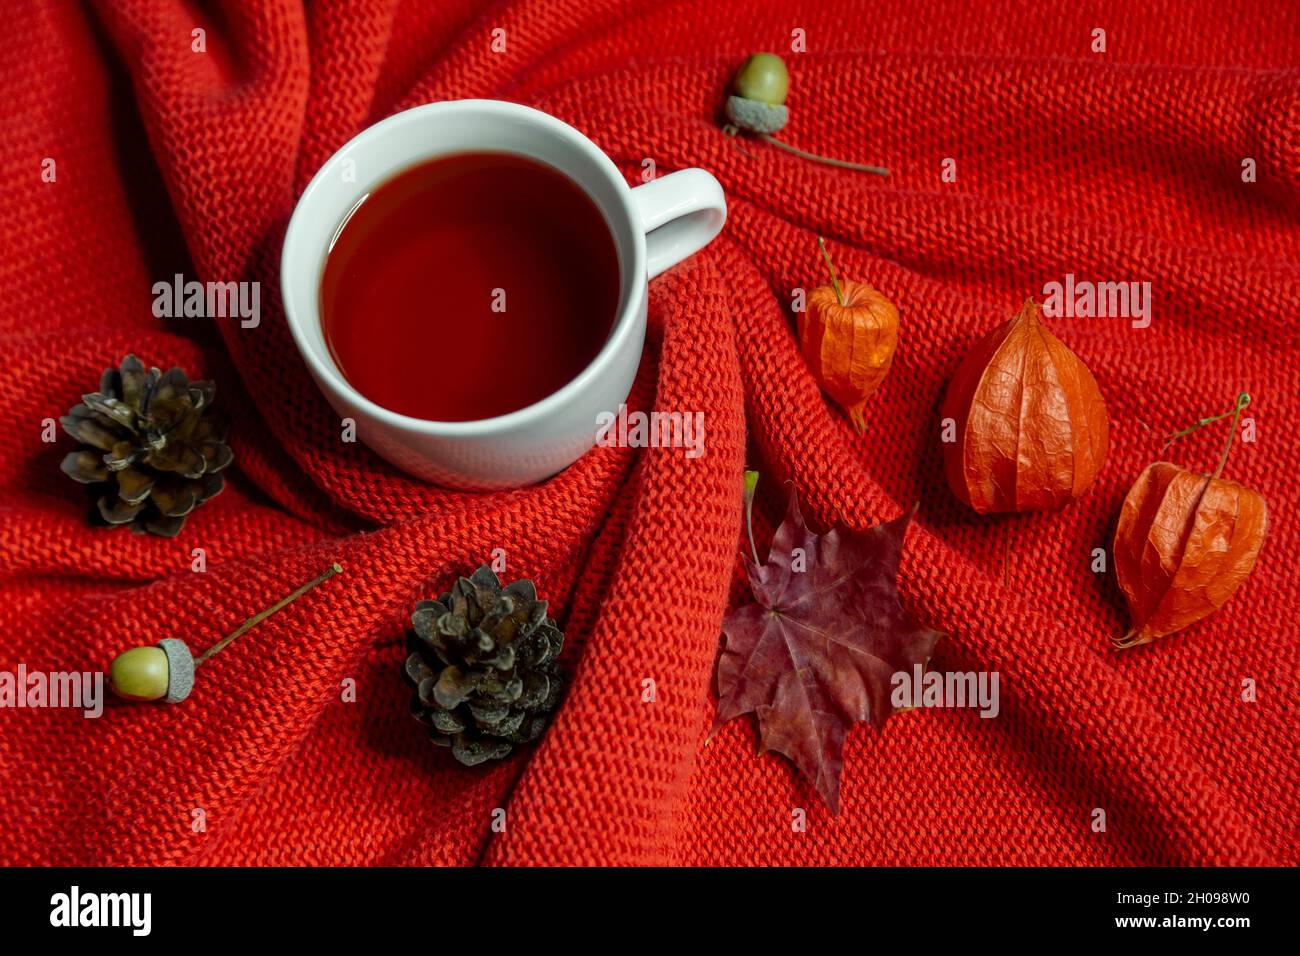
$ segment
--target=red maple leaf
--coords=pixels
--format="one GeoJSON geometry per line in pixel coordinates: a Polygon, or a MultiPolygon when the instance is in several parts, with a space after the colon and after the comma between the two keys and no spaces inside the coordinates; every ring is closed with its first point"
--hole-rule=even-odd
{"type": "Polygon", "coordinates": [[[941,634],[909,617],[900,604],[895,580],[910,514],[861,532],[839,527],[819,536],[807,528],[799,510],[797,494],[792,487],[787,516],[774,536],[767,562],[760,567],[747,553],[743,556],[755,601],[730,613],[723,621],[724,647],[718,666],[719,703],[713,729],[748,711],[757,714],[762,748],[785,754],[816,787],[833,812],[838,812],[842,751],[851,724],[869,720],[879,728],[892,713],[891,680],[896,671],[911,675],[918,662],[924,668],[941,634]]]}

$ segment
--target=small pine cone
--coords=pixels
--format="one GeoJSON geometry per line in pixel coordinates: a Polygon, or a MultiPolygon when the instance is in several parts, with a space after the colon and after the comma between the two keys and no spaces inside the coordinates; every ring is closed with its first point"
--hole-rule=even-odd
{"type": "Polygon", "coordinates": [[[63,459],[61,470],[90,489],[100,518],[110,525],[130,525],[135,531],[170,537],[177,535],[191,510],[223,490],[225,478],[219,473],[232,462],[232,452],[224,440],[224,429],[210,412],[216,385],[207,381],[190,382],[179,367],[162,374],[158,368],[146,369],[137,357],[128,354],[119,367],[104,371],[98,392],[88,394],[59,421],[67,433],[83,444],[63,459]]]}
{"type": "Polygon", "coordinates": [[[557,663],[564,637],[547,614],[547,602],[538,599],[534,584],[525,578],[504,586],[486,564],[434,601],[419,601],[413,614],[405,676],[416,687],[412,703],[413,716],[429,726],[429,736],[437,745],[450,746],[456,759],[468,766],[507,756],[516,744],[532,742],[542,734],[562,692],[557,663]]]}

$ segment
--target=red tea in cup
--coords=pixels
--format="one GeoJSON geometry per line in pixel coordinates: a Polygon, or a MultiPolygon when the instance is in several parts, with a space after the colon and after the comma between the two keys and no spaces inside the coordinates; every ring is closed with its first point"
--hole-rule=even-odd
{"type": "Polygon", "coordinates": [[[576,378],[598,354],[609,335],[620,306],[619,261],[614,239],[600,210],[586,192],[564,174],[536,160],[506,153],[474,152],[439,157],[411,167],[374,188],[345,220],[327,254],[320,289],[320,315],[326,344],[341,373],[356,390],[380,406],[411,417],[436,421],[466,421],[496,417],[534,404],[576,378]]]}

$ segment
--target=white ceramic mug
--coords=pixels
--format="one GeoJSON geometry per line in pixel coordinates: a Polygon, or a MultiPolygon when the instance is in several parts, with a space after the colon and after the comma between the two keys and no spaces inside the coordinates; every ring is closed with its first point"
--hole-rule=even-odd
{"type": "Polygon", "coordinates": [[[282,297],[288,325],[308,368],[331,405],[341,416],[355,420],[358,437],[391,463],[417,477],[448,486],[473,489],[517,487],[548,478],[574,462],[596,442],[599,415],[615,412],[629,393],[643,351],[648,280],[697,251],[717,235],[726,220],[725,199],[717,179],[703,169],[683,169],[631,189],[611,160],[578,130],[545,113],[521,105],[495,100],[461,100],[428,104],[391,116],[360,133],[326,162],[303,192],[288,227],[281,258],[282,297]],[[325,257],[349,213],[377,186],[408,167],[439,155],[490,150],[527,156],[560,170],[585,190],[604,215],[617,249],[621,289],[618,313],[605,344],[590,365],[559,390],[523,409],[488,419],[451,422],[430,421],[399,414],[373,403],[348,383],[332,359],[321,329],[319,293],[325,257]]]}

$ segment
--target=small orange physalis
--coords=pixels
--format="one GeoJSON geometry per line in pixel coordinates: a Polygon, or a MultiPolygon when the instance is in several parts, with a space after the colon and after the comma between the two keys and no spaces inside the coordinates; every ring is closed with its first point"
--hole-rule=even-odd
{"type": "Polygon", "coordinates": [[[1231,414],[1234,422],[1217,469],[1212,477],[1169,462],[1153,462],[1139,476],[1123,503],[1113,545],[1116,576],[1130,610],[1133,628],[1112,643],[1117,650],[1148,643],[1187,627],[1221,607],[1251,573],[1266,536],[1268,519],[1265,499],[1254,489],[1221,478],[1241,410],[1250,402],[1249,394],[1241,393],[1233,410],[1203,420],[1172,437],[1169,442],[1231,414]]]}
{"type": "Polygon", "coordinates": [[[809,293],[804,311],[798,314],[798,336],[802,354],[822,389],[847,411],[850,420],[860,433],[865,429],[864,412],[865,400],[880,384],[889,370],[898,341],[899,313],[896,307],[879,292],[866,283],[838,280],[823,240],[819,236],[818,243],[831,276],[831,284],[818,286],[809,293]]]}

